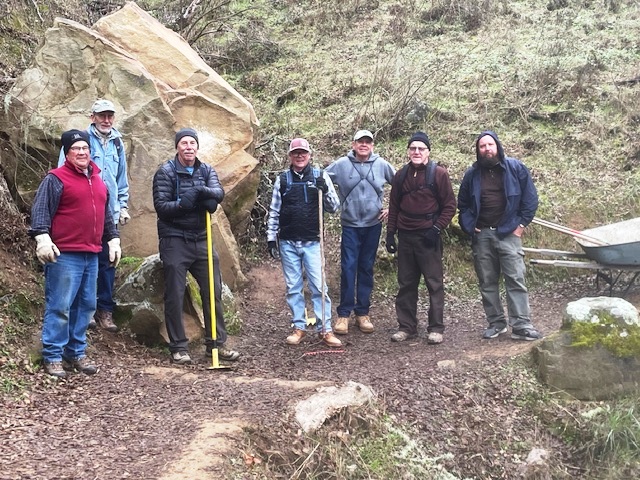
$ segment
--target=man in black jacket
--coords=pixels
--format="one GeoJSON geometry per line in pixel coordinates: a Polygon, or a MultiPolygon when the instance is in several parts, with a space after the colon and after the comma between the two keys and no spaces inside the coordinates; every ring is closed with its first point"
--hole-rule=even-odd
{"type": "MultiPolygon", "coordinates": [[[[210,358],[213,345],[211,326],[206,223],[206,215],[214,212],[225,194],[214,169],[197,158],[199,143],[197,131],[186,128],[178,131],[175,136],[176,156],[159,167],[153,179],[153,200],[158,219],[159,250],[165,277],[165,323],[170,341],[169,346],[172,362],[179,364],[191,363],[182,315],[187,272],[191,272],[199,286],[204,316],[206,353],[210,358]]],[[[217,251],[212,247],[214,262],[214,280],[216,327],[219,358],[232,362],[238,359],[239,353],[223,346],[227,338],[221,296],[221,278],[217,251]]]]}

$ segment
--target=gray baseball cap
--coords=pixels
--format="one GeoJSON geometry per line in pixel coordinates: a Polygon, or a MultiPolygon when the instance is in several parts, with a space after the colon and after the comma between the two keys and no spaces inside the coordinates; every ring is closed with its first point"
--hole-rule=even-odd
{"type": "Polygon", "coordinates": [[[115,106],[111,101],[103,99],[99,99],[94,102],[90,113],[100,113],[108,111],[115,113],[115,106]]]}

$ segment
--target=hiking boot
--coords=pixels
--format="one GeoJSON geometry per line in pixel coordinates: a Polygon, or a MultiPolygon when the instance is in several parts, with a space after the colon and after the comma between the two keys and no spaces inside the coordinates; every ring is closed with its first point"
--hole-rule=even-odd
{"type": "Polygon", "coordinates": [[[338,317],[338,318],[333,328],[333,331],[335,334],[344,335],[348,333],[348,329],[349,317],[338,317]]]}
{"type": "MultiPolygon", "coordinates": [[[[234,350],[226,348],[223,346],[218,346],[218,355],[219,359],[227,361],[236,361],[240,357],[240,353],[234,350]]],[[[206,347],[205,355],[208,359],[212,357],[212,347],[206,347]]]]}
{"type": "Polygon", "coordinates": [[[66,373],[62,366],[62,362],[46,362],[42,365],[44,366],[44,371],[49,375],[59,378],[66,378],[66,373]]]}
{"type": "Polygon", "coordinates": [[[322,336],[322,340],[326,346],[334,348],[342,346],[342,342],[332,333],[334,332],[328,332],[323,335],[322,336]]]}
{"type": "Polygon", "coordinates": [[[498,337],[499,335],[507,332],[507,327],[505,326],[493,325],[486,329],[483,335],[484,340],[485,339],[492,339],[498,337]]]}
{"type": "Polygon", "coordinates": [[[180,351],[176,352],[172,352],[171,355],[171,362],[180,365],[192,364],[192,360],[188,352],[184,351],[180,351]]]}
{"type": "Polygon", "coordinates": [[[70,359],[64,359],[64,363],[63,367],[67,367],[64,369],[71,371],[75,370],[84,374],[89,375],[95,374],[98,370],[96,366],[90,362],[90,360],[86,356],[78,358],[69,360],[70,359]]]}
{"type": "Polygon", "coordinates": [[[443,342],[443,334],[438,332],[430,332],[428,335],[427,339],[427,343],[430,344],[439,344],[443,342]]]}
{"type": "Polygon", "coordinates": [[[401,342],[413,337],[415,337],[416,336],[405,331],[399,330],[391,336],[391,341],[397,342],[401,342]]]}
{"type": "Polygon", "coordinates": [[[361,332],[366,333],[371,333],[374,331],[374,327],[370,319],[369,315],[356,315],[356,323],[361,331],[361,332]]]}
{"type": "Polygon", "coordinates": [[[532,328],[525,328],[523,329],[513,329],[512,331],[511,338],[517,340],[534,341],[543,338],[543,335],[539,333],[539,332],[532,328]]]}
{"type": "Polygon", "coordinates": [[[111,332],[115,332],[119,329],[113,321],[113,317],[112,312],[104,310],[97,310],[94,316],[95,320],[100,327],[105,330],[111,332]]]}
{"type": "Polygon", "coordinates": [[[298,345],[306,334],[307,333],[303,330],[299,329],[294,329],[293,333],[286,338],[286,343],[290,345],[298,345]]]}
{"type": "Polygon", "coordinates": [[[93,315],[90,319],[87,329],[93,330],[97,329],[97,323],[94,317],[93,315]]]}

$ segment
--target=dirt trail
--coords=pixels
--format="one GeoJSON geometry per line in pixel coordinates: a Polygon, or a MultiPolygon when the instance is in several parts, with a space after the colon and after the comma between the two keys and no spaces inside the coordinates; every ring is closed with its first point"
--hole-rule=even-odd
{"type": "MultiPolygon", "coordinates": [[[[187,367],[171,367],[166,354],[139,346],[124,334],[92,333],[89,353],[101,366],[97,376],[76,375],[60,383],[37,371],[34,391],[27,402],[10,402],[0,410],[0,424],[3,447],[0,451],[0,479],[107,479],[124,478],[168,480],[210,478],[213,473],[222,473],[230,461],[242,463],[243,427],[288,422],[293,404],[313,393],[317,386],[354,381],[369,385],[384,398],[389,410],[404,422],[446,429],[464,428],[436,415],[432,406],[445,404],[454,406],[474,395],[473,383],[492,368],[502,368],[500,360],[528,351],[533,343],[511,341],[506,334],[492,341],[481,340],[485,320],[479,302],[448,301],[445,312],[447,327],[443,345],[427,346],[424,330],[417,340],[398,344],[388,341],[396,326],[393,301],[375,301],[371,314],[377,331],[366,336],[353,327],[345,338],[345,353],[308,355],[303,354],[327,349],[309,335],[300,346],[291,347],[284,344],[289,321],[280,269],[275,263],[263,263],[246,272],[250,283],[240,295],[244,327],[242,335],[229,341],[243,356],[230,372],[209,371],[202,346],[191,348],[198,364],[187,367]]],[[[580,296],[567,288],[561,292],[530,296],[536,325],[545,335],[559,328],[565,303],[580,296]]],[[[419,304],[420,318],[426,318],[426,304],[419,304]]],[[[334,287],[329,293],[337,300],[334,287]]],[[[330,278],[331,287],[338,284],[330,278]]]]}

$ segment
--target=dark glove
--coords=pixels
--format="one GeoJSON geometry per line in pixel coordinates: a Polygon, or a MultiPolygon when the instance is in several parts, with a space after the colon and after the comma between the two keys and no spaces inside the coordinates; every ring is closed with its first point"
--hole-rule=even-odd
{"type": "Polygon", "coordinates": [[[200,200],[198,203],[199,205],[210,213],[214,213],[216,210],[218,206],[218,202],[212,198],[209,198],[204,200],[200,200]]]}
{"type": "Polygon", "coordinates": [[[322,175],[321,175],[316,178],[316,185],[319,190],[323,190],[321,191],[326,194],[328,190],[328,186],[325,179],[322,175]]]}
{"type": "Polygon", "coordinates": [[[213,189],[203,186],[196,186],[198,187],[193,187],[199,191],[198,198],[199,200],[214,199],[214,194],[213,189]]]}
{"type": "Polygon", "coordinates": [[[424,238],[425,244],[427,248],[432,249],[436,248],[438,241],[440,237],[440,232],[441,232],[440,228],[434,225],[434,226],[428,229],[425,233],[424,238]]]}
{"type": "Polygon", "coordinates": [[[198,188],[194,187],[194,188],[190,189],[181,195],[179,204],[180,208],[187,210],[191,210],[195,208],[197,199],[199,192],[198,188]]]}
{"type": "Polygon", "coordinates": [[[277,260],[280,259],[280,255],[279,250],[277,246],[277,242],[275,241],[268,241],[268,249],[269,253],[272,258],[277,260]]]}
{"type": "Polygon", "coordinates": [[[386,242],[386,248],[387,252],[393,254],[397,252],[397,245],[395,239],[395,235],[392,233],[388,233],[387,232],[385,244],[386,242]]]}

